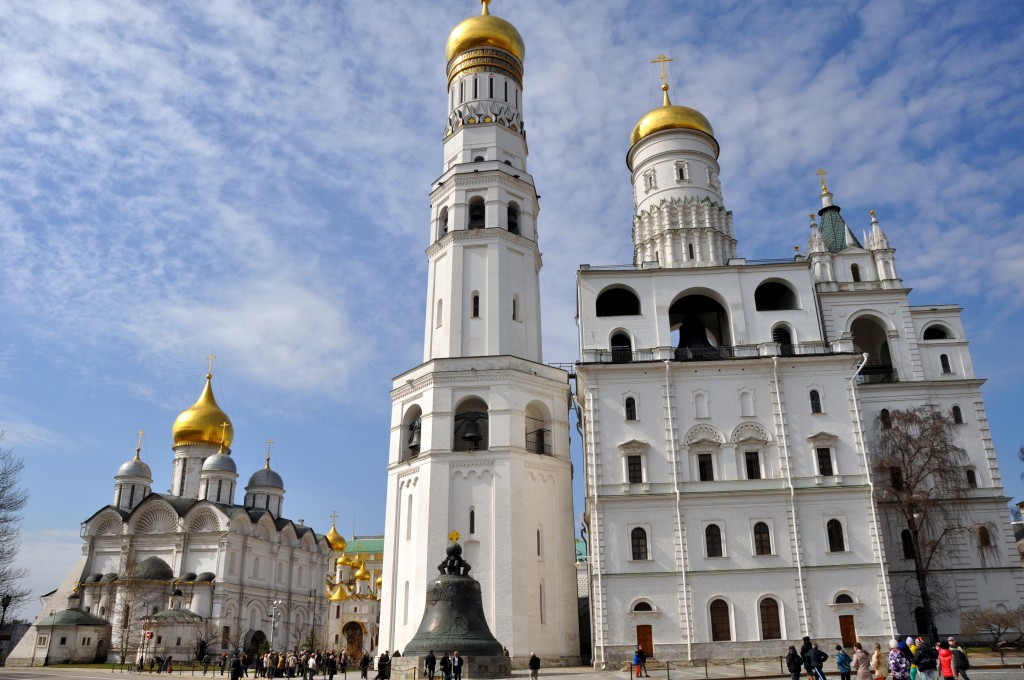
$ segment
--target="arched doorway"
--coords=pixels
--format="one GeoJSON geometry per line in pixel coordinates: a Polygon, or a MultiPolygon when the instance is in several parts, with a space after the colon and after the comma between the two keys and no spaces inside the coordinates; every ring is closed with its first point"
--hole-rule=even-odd
{"type": "Polygon", "coordinates": [[[360,659],[365,651],[363,647],[364,637],[364,631],[361,624],[354,621],[350,621],[343,626],[342,630],[345,640],[345,650],[349,657],[356,659],[360,659]]]}
{"type": "Polygon", "coordinates": [[[257,653],[269,648],[269,646],[266,635],[260,630],[250,630],[245,635],[243,639],[243,647],[246,653],[251,654],[257,653]]]}

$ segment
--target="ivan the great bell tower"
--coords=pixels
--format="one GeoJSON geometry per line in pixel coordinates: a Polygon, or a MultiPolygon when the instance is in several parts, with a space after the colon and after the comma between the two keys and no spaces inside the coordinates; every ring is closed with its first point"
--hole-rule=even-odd
{"type": "Polygon", "coordinates": [[[528,170],[523,111],[524,42],[510,22],[491,15],[485,0],[481,14],[462,21],[452,30],[446,46],[448,119],[445,123],[442,173],[432,185],[423,363],[397,377],[393,384],[380,649],[399,650],[414,636],[422,617],[428,581],[434,576],[450,531],[457,530],[474,577],[480,582],[488,623],[497,640],[524,663],[531,650],[553,665],[580,661],[568,420],[569,388],[566,372],[542,364],[541,346],[537,193],[528,170]]]}

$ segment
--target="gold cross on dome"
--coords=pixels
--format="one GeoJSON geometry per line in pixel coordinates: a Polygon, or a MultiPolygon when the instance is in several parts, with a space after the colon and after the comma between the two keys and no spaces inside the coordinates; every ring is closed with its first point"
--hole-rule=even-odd
{"type": "Polygon", "coordinates": [[[208,355],[208,373],[212,375],[212,369],[214,360],[217,356],[212,353],[208,355]]]}
{"type": "Polygon", "coordinates": [[[138,432],[138,439],[136,451],[136,459],[138,460],[140,457],[141,445],[142,439],[144,432],[141,428],[138,432]]]}
{"type": "Polygon", "coordinates": [[[661,78],[663,86],[667,85],[667,74],[665,66],[666,63],[674,60],[668,57],[662,53],[663,54],[659,54],[658,58],[651,60],[651,63],[659,63],[661,68],[661,78]]]}
{"type": "Polygon", "coordinates": [[[822,190],[827,191],[826,183],[825,181],[825,177],[828,173],[821,168],[820,167],[816,173],[819,177],[821,182],[822,190]]]}
{"type": "Polygon", "coordinates": [[[460,537],[460,535],[456,530],[452,530],[448,536],[449,540],[452,542],[457,542],[460,537]]]}
{"type": "Polygon", "coordinates": [[[334,526],[336,522],[336,520],[338,516],[336,512],[337,511],[333,511],[331,515],[329,515],[332,521],[332,526],[334,526]]]}
{"type": "Polygon", "coordinates": [[[275,440],[269,439],[265,441],[267,445],[266,458],[266,468],[269,469],[269,465],[271,454],[272,446],[275,440]]]}

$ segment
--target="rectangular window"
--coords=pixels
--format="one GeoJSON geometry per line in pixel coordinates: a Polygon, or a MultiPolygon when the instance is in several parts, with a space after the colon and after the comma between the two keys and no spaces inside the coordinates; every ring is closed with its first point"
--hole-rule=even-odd
{"type": "Polygon", "coordinates": [[[231,626],[222,626],[221,647],[226,648],[230,646],[231,632],[231,626]]]}
{"type": "Polygon", "coordinates": [[[638,455],[631,455],[627,457],[628,481],[631,484],[638,484],[643,482],[642,475],[642,458],[638,455]]]}
{"type": "Polygon", "coordinates": [[[977,476],[975,470],[971,469],[967,469],[966,472],[967,483],[970,488],[978,488],[977,476]]]}
{"type": "Polygon", "coordinates": [[[478,98],[478,82],[477,78],[474,77],[473,82],[473,98],[476,99],[478,98]]]}
{"type": "Polygon", "coordinates": [[[508,100],[508,84],[507,80],[504,84],[504,101],[507,102],[508,100]]]}
{"type": "Polygon", "coordinates": [[[713,459],[712,454],[707,453],[698,454],[698,461],[699,481],[714,481],[714,476],[713,459]]]}
{"type": "Polygon", "coordinates": [[[834,473],[833,468],[830,448],[816,448],[818,470],[818,474],[822,476],[833,476],[834,473]]]}
{"type": "Polygon", "coordinates": [[[67,638],[65,637],[61,637],[60,640],[59,644],[63,646],[64,645],[66,645],[67,638]]]}
{"type": "Polygon", "coordinates": [[[489,92],[488,97],[492,99],[494,98],[494,84],[493,77],[489,78],[489,92]]]}
{"type": "Polygon", "coordinates": [[[46,636],[39,636],[37,639],[37,646],[46,646],[48,642],[48,637],[46,636]]]}
{"type": "Polygon", "coordinates": [[[747,479],[762,479],[761,471],[760,460],[758,451],[749,451],[745,453],[745,458],[747,479]]]}
{"type": "Polygon", "coordinates": [[[82,645],[85,646],[89,646],[91,643],[91,638],[89,637],[84,637],[82,641],[82,645]]]}
{"type": "Polygon", "coordinates": [[[892,467],[889,469],[890,483],[890,487],[896,492],[904,491],[904,481],[903,470],[898,467],[892,467]]]}

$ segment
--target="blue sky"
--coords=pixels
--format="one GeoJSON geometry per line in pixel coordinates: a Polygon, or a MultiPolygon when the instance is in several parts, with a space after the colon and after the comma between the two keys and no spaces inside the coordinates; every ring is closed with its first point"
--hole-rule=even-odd
{"type": "MultiPolygon", "coordinates": [[[[285,514],[325,531],[334,510],[343,535],[383,532],[391,378],[422,360],[430,183],[440,172],[445,109],[444,42],[454,24],[479,10],[476,0],[442,2],[61,2],[0,2],[0,428],[27,464],[24,479],[31,492],[21,556],[38,594],[57,586],[80,549],[79,523],[112,498],[114,472],[134,451],[137,429],[145,429],[142,456],[153,468],[156,492],[170,486],[170,424],[200,393],[209,352],[217,355],[214,386],[219,403],[233,418],[240,483],[263,464],[264,440],[275,439],[273,464],[286,481],[285,514]]],[[[874,208],[893,245],[913,304],[961,303],[1009,497],[1024,498],[1016,452],[1024,442],[1024,355],[1018,350],[1024,330],[1024,226],[1020,211],[1024,138],[1024,4],[1016,2],[623,2],[502,0],[491,11],[515,23],[527,43],[525,109],[532,172],[540,193],[545,360],[568,363],[576,358],[574,275],[579,264],[629,263],[632,201],[625,155],[633,122],[661,101],[652,57],[669,54],[673,102],[696,107],[710,119],[721,147],[721,178],[726,204],[733,212],[742,257],[786,257],[807,239],[807,214],[819,207],[817,169],[823,166],[843,215],[859,235],[874,208]]]]}

